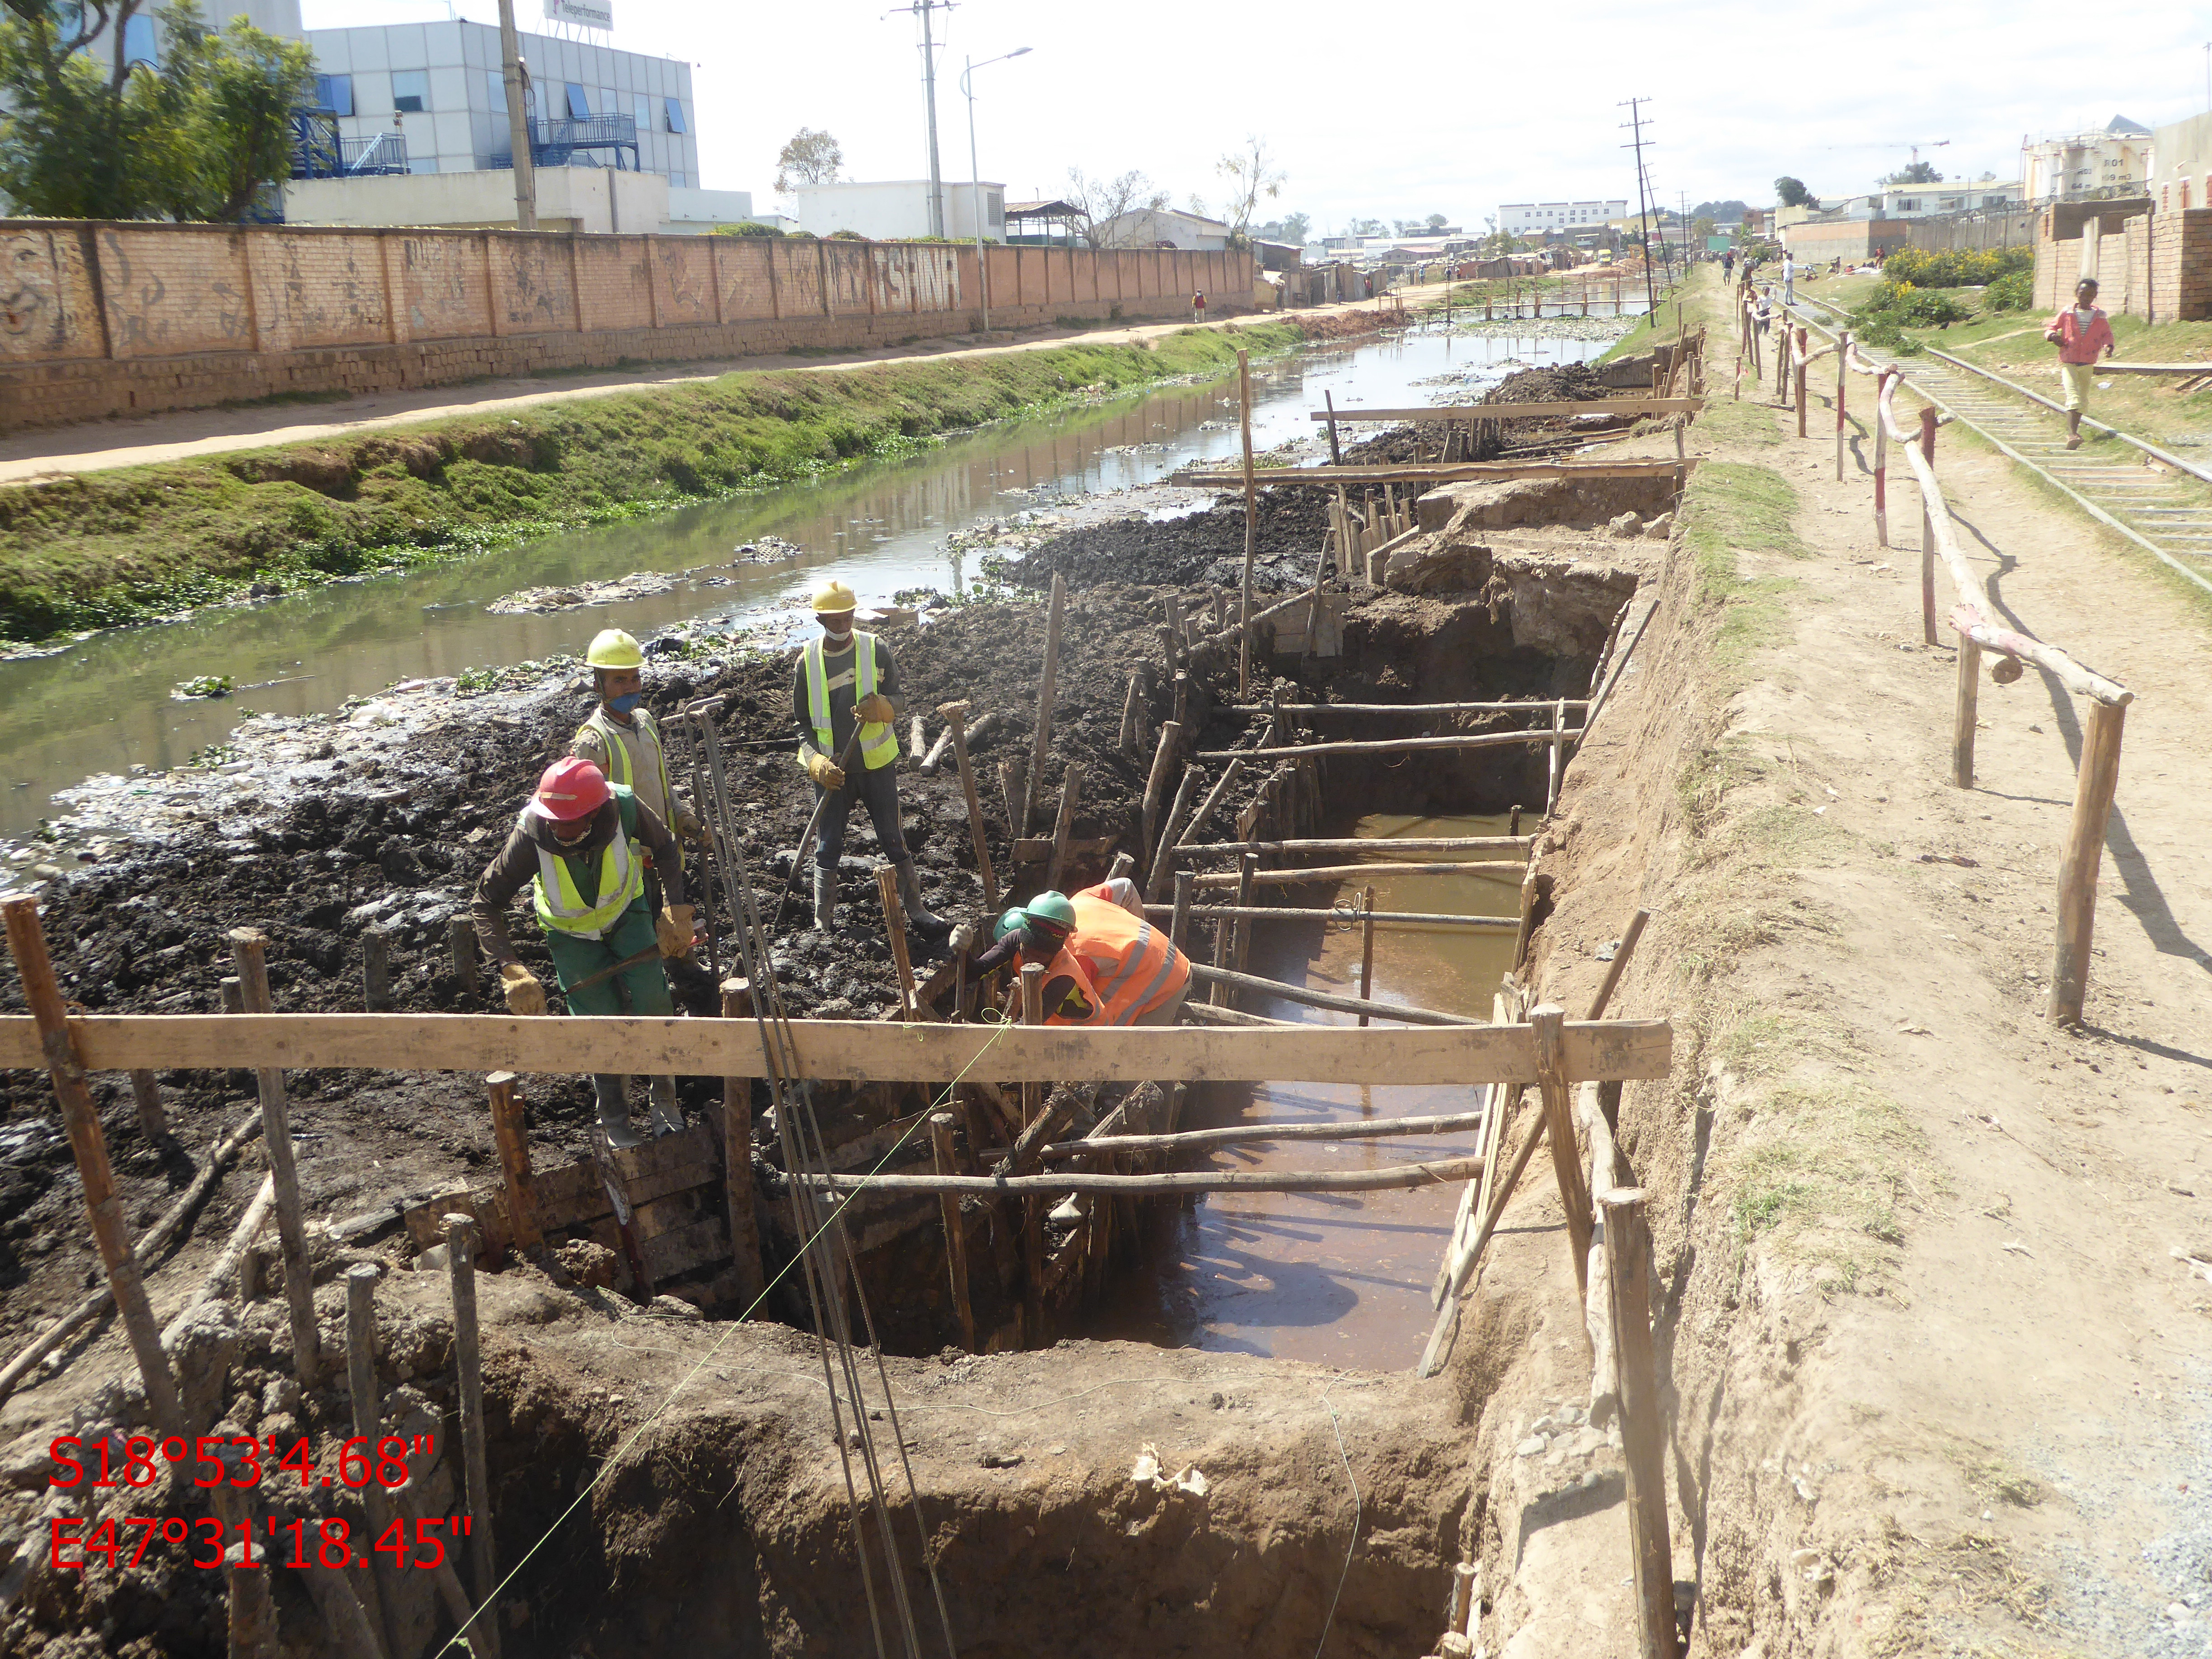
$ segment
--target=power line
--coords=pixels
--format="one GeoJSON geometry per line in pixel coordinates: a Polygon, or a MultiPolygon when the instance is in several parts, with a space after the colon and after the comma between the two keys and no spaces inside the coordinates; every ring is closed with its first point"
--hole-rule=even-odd
{"type": "Polygon", "coordinates": [[[1641,246],[1647,289],[1647,314],[1656,318],[1656,298],[1650,249],[1649,195],[1644,159],[1644,142],[1642,132],[1641,103],[1650,100],[1632,98],[1618,105],[1632,109],[1632,122],[1621,125],[1633,130],[1632,143],[1620,147],[1635,150],[1638,183],[1641,246]]]}

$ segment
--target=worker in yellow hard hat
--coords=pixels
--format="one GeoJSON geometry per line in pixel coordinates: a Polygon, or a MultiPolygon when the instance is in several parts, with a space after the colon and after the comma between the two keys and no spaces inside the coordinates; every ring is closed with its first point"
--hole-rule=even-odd
{"type": "Polygon", "coordinates": [[[884,856],[893,865],[908,920],[923,934],[941,938],[951,927],[923,903],[916,868],[901,830],[896,776],[899,750],[895,724],[902,712],[896,668],[890,649],[876,636],[854,629],[857,598],[850,586],[833,579],[817,591],[811,604],[822,633],[802,649],[794,670],[793,710],[799,732],[799,761],[825,799],[819,825],[813,889],[815,926],[825,933],[834,929],[839,866],[849,813],[856,800],[866,803],[884,856]],[[840,763],[849,744],[854,749],[850,773],[840,763]]]}

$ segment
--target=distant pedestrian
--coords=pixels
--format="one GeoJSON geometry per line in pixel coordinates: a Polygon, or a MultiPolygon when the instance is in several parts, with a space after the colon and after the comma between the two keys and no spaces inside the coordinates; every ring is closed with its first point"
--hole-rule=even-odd
{"type": "Polygon", "coordinates": [[[1191,301],[1192,317],[1194,324],[1201,325],[1206,321],[1206,300],[1202,291],[1194,292],[1191,301]]]}
{"type": "Polygon", "coordinates": [[[1784,306],[1795,305],[1794,288],[1796,268],[1793,254],[1785,249],[1782,258],[1781,274],[1784,289],[1783,302],[1784,306]]]}
{"type": "Polygon", "coordinates": [[[2077,285],[2074,307],[2058,313],[2044,331],[2045,339],[2059,347],[2058,374],[2063,387],[2063,405],[2068,419],[2068,449],[2081,447],[2080,423],[2089,401],[2100,348],[2108,359],[2114,354],[2115,342],[2106,313],[2095,304],[2100,287],[2094,279],[2083,278],[2077,285]]]}
{"type": "Polygon", "coordinates": [[[1732,276],[1735,258],[1733,250],[1727,250],[1723,252],[1721,259],[1724,283],[1732,276]]]}
{"type": "Polygon", "coordinates": [[[1757,332],[1762,337],[1767,333],[1773,313],[1771,296],[1772,291],[1771,285],[1762,289],[1753,313],[1757,332]]]}

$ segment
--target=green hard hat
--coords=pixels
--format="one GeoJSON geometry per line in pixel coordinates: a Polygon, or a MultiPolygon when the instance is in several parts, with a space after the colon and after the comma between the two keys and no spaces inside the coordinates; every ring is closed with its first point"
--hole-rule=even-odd
{"type": "Polygon", "coordinates": [[[1060,892],[1048,890],[1034,896],[1024,908],[1024,915],[1028,921],[1043,925],[1062,933],[1071,931],[1075,924],[1076,917],[1072,903],[1066,896],[1060,892]]]}
{"type": "Polygon", "coordinates": [[[1024,921],[1024,914],[1020,906],[1014,906],[1006,909],[993,924],[993,938],[994,943],[1004,939],[1007,935],[1021,927],[1024,921]]]}

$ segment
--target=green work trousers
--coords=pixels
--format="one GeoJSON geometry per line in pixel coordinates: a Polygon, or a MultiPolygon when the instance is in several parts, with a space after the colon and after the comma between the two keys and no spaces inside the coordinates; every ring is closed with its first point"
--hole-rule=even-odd
{"type": "Polygon", "coordinates": [[[631,1014],[641,1017],[671,1017],[674,1012],[663,963],[653,959],[576,992],[569,989],[577,981],[655,946],[656,933],[653,915],[642,899],[630,906],[599,939],[585,939],[549,929],[546,940],[570,1014],[597,1017],[631,1014]]]}

